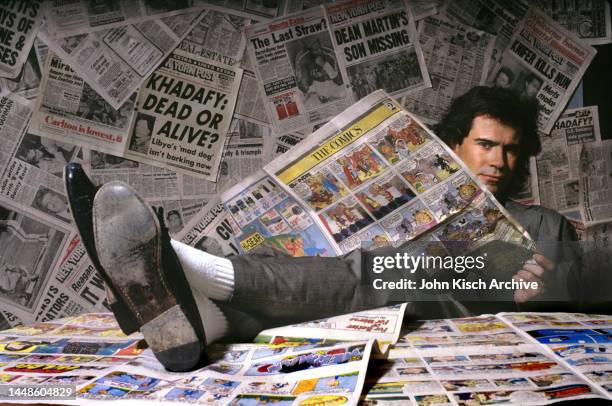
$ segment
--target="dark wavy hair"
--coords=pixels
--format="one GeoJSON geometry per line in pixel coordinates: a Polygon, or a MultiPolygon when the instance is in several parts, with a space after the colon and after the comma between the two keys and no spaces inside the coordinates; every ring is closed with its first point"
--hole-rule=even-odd
{"type": "Polygon", "coordinates": [[[518,93],[510,89],[495,87],[478,86],[471,89],[465,94],[454,100],[446,114],[434,128],[435,133],[448,145],[452,148],[461,144],[471,129],[474,118],[481,116],[491,117],[516,130],[519,137],[519,154],[515,171],[507,192],[507,196],[511,196],[521,190],[529,174],[529,158],[538,154],[541,150],[541,145],[537,127],[537,122],[539,107],[537,100],[533,99],[529,100],[522,99],[518,93]]]}

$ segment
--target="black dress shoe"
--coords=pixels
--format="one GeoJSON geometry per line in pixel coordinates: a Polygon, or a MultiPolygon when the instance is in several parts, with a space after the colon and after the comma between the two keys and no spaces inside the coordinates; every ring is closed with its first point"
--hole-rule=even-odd
{"type": "Polygon", "coordinates": [[[191,371],[206,362],[205,350],[206,340],[201,318],[191,291],[179,261],[171,245],[167,231],[151,207],[126,184],[119,182],[110,182],[101,187],[95,197],[93,207],[93,224],[95,244],[100,262],[111,280],[114,289],[135,316],[140,326],[140,331],[160,362],[170,371],[191,371]]]}
{"type": "Polygon", "coordinates": [[[107,299],[120,327],[124,334],[128,335],[138,330],[139,325],[136,319],[125,303],[112,290],[110,280],[100,264],[95,247],[93,228],[92,210],[94,198],[98,188],[90,181],[80,164],[74,163],[68,163],[64,169],[64,179],[65,187],[72,215],[82,242],[88,255],[97,271],[106,282],[106,287],[107,299]]]}

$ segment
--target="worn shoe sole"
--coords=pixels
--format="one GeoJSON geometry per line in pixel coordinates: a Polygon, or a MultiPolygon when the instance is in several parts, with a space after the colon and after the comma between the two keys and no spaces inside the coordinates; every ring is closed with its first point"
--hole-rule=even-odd
{"type": "Polygon", "coordinates": [[[115,289],[131,310],[141,326],[140,331],[160,362],[168,369],[174,371],[184,371],[194,369],[204,354],[204,343],[200,340],[193,324],[172,291],[162,269],[162,244],[159,222],[153,210],[128,186],[120,182],[112,182],[103,186],[96,195],[93,208],[94,216],[94,233],[99,260],[113,284],[115,289]]]}

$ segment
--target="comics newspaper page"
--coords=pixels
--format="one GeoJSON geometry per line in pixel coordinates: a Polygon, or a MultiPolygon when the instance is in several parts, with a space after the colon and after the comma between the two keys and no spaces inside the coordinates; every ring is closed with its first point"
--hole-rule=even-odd
{"type": "Polygon", "coordinates": [[[489,84],[501,85],[501,81],[528,99],[536,97],[540,105],[538,129],[548,135],[552,129],[554,124],[563,112],[586,69],[595,55],[596,50],[562,27],[533,6],[521,21],[503,54],[499,65],[492,71],[487,80],[489,84]]]}
{"type": "Polygon", "coordinates": [[[545,347],[550,353],[554,353],[564,364],[612,399],[612,342],[610,331],[612,324],[612,318],[607,315],[595,315],[576,313],[501,313],[499,317],[510,322],[526,336],[545,347]]]}
{"type": "Polygon", "coordinates": [[[384,353],[390,346],[398,341],[407,303],[403,304],[343,315],[261,331],[254,340],[255,342],[272,343],[277,343],[283,340],[302,338],[313,338],[348,341],[361,341],[375,338],[380,352],[384,353]]]}
{"type": "MultiPolygon", "coordinates": [[[[325,9],[340,69],[346,71],[354,101],[360,100],[375,90],[381,89],[395,97],[400,97],[409,92],[430,87],[431,85],[419,43],[411,11],[402,0],[389,0],[373,2],[366,0],[353,0],[340,3],[325,4],[325,9]]],[[[323,70],[329,73],[326,65],[322,65],[323,70]]]]}
{"type": "Polygon", "coordinates": [[[274,130],[278,134],[296,131],[325,121],[347,108],[352,102],[352,95],[347,91],[348,79],[346,72],[340,68],[334,49],[329,26],[322,7],[315,7],[289,16],[276,19],[272,22],[246,26],[247,50],[250,61],[253,65],[265,99],[265,105],[274,130]]]}
{"type": "Polygon", "coordinates": [[[52,1],[45,4],[46,8],[45,13],[50,30],[55,38],[60,38],[123,26],[183,13],[193,7],[191,0],[150,1],[144,0],[122,0],[110,2],[106,1],[95,1],[77,0],[68,2],[62,2],[52,1]]]}
{"type": "Polygon", "coordinates": [[[43,13],[43,0],[33,0],[25,2],[8,1],[0,3],[0,12],[2,24],[0,31],[0,79],[3,78],[15,79],[24,74],[23,69],[24,65],[28,59],[32,45],[41,24],[43,13]]]}
{"type": "Polygon", "coordinates": [[[554,20],[570,31],[574,33],[586,43],[593,45],[600,45],[612,42],[612,31],[610,11],[610,3],[604,0],[595,0],[587,2],[576,1],[574,2],[562,2],[538,0],[531,3],[536,5],[554,20]]]}
{"type": "Polygon", "coordinates": [[[115,109],[119,109],[142,85],[204,15],[201,11],[195,11],[168,17],[155,19],[96,32],[74,35],[59,39],[51,37],[50,27],[42,26],[38,37],[43,40],[53,52],[75,69],[87,84],[115,109]]]}
{"type": "Polygon", "coordinates": [[[460,96],[473,87],[484,83],[489,70],[495,37],[488,33],[463,24],[447,17],[444,13],[426,18],[419,23],[419,39],[433,87],[416,92],[412,92],[402,99],[402,104],[406,109],[422,118],[427,123],[435,123],[439,121],[447,110],[454,99],[460,96]]]}
{"type": "Polygon", "coordinates": [[[77,396],[61,402],[67,404],[96,404],[111,401],[163,402],[172,404],[189,403],[226,405],[251,404],[258,402],[271,402],[284,405],[315,404],[332,400],[342,404],[356,404],[362,390],[373,341],[338,342],[334,340],[290,339],[269,344],[245,344],[217,345],[210,347],[211,363],[202,369],[182,374],[166,372],[146,346],[138,333],[125,338],[109,313],[90,313],[84,315],[7,330],[0,335],[0,355],[3,383],[26,384],[58,384],[73,385],[77,396]]]}
{"type": "Polygon", "coordinates": [[[536,161],[541,205],[553,209],[573,218],[580,219],[579,206],[580,195],[579,190],[579,171],[580,153],[583,145],[594,143],[601,141],[597,106],[566,110],[555,124],[549,135],[541,134],[542,152],[538,156],[536,161]]]}
{"type": "MultiPolygon", "coordinates": [[[[496,237],[528,247],[532,244],[524,235],[522,229],[480,184],[478,180],[463,166],[451,150],[430,131],[383,92],[376,92],[356,104],[264,168],[292,198],[300,202],[332,243],[337,253],[346,253],[361,246],[362,242],[369,242],[373,248],[391,243],[395,245],[430,232],[429,237],[445,243],[454,240],[464,241],[464,248],[476,248],[479,243],[496,237]]],[[[236,198],[229,210],[236,217],[256,216],[244,202],[253,199],[247,192],[239,198],[236,186],[233,194],[236,198]]],[[[260,245],[266,239],[258,239],[260,245]]],[[[453,249],[450,245],[444,249],[453,249]]]]}
{"type": "Polygon", "coordinates": [[[584,145],[581,153],[580,162],[580,205],[582,217],[587,226],[609,222],[612,220],[612,207],[609,202],[612,201],[612,179],[609,175],[612,171],[612,140],[606,140],[600,143],[592,143],[584,145]]]}

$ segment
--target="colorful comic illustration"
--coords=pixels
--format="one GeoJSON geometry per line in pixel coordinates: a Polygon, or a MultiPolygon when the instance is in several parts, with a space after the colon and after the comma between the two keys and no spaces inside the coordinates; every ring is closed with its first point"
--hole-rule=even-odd
{"type": "MultiPolygon", "coordinates": [[[[377,224],[373,224],[373,225],[362,231],[353,241],[359,241],[362,247],[372,250],[375,249],[388,246],[390,243],[390,238],[381,227],[377,224]]],[[[358,247],[356,246],[349,246],[349,241],[345,239],[345,242],[341,245],[343,252],[347,252],[353,249],[358,247]]]]}
{"type": "Polygon", "coordinates": [[[429,406],[433,405],[440,406],[449,406],[453,405],[446,394],[429,394],[427,395],[415,395],[415,399],[417,403],[417,406],[429,406]]]}
{"type": "Polygon", "coordinates": [[[389,163],[395,164],[412,158],[412,153],[419,149],[429,142],[432,138],[424,129],[405,114],[401,114],[398,119],[391,123],[385,132],[377,135],[372,142],[377,150],[381,153],[389,163]]]}
{"type": "Polygon", "coordinates": [[[441,381],[443,387],[448,391],[454,392],[455,391],[460,391],[465,389],[472,390],[476,389],[478,390],[495,389],[495,386],[491,382],[486,379],[462,379],[458,380],[449,380],[441,381]]]}
{"type": "Polygon", "coordinates": [[[289,406],[293,403],[296,398],[289,396],[272,395],[250,394],[240,394],[230,402],[228,406],[249,406],[258,405],[273,404],[276,406],[289,406]]]}
{"type": "Polygon", "coordinates": [[[358,191],[356,195],[358,199],[373,217],[380,219],[412,200],[416,196],[405,182],[398,177],[392,175],[382,177],[369,185],[358,191]]]}
{"type": "Polygon", "coordinates": [[[418,193],[423,193],[448,178],[461,169],[460,164],[453,160],[443,147],[436,143],[431,143],[412,154],[411,160],[406,160],[399,165],[398,169],[402,175],[418,193]]]}
{"type": "Polygon", "coordinates": [[[356,233],[374,221],[360,204],[353,197],[348,197],[323,212],[319,213],[319,217],[328,231],[333,237],[336,242],[340,242],[356,233]]]}
{"type": "Polygon", "coordinates": [[[313,209],[316,211],[323,209],[347,195],[347,190],[333,174],[329,169],[322,169],[315,171],[309,172],[303,175],[295,181],[288,185],[293,191],[313,209]]]}
{"type": "Polygon", "coordinates": [[[468,204],[481,195],[482,192],[476,183],[464,172],[459,172],[446,182],[429,190],[420,197],[423,201],[433,212],[436,218],[441,221],[458,212],[465,208],[468,204]]]}
{"type": "Polygon", "coordinates": [[[247,386],[240,389],[247,393],[266,393],[288,395],[292,394],[296,395],[302,392],[298,392],[296,393],[292,393],[293,383],[285,382],[273,382],[257,381],[255,382],[249,382],[247,386]]]}
{"type": "Polygon", "coordinates": [[[514,388],[533,388],[532,383],[527,379],[523,377],[509,377],[511,378],[506,378],[494,379],[493,381],[498,387],[503,388],[509,387],[514,388]]]}
{"type": "Polygon", "coordinates": [[[276,184],[270,179],[265,177],[226,202],[226,206],[239,226],[242,227],[253,221],[287,197],[286,193],[276,184]]]}
{"type": "MultiPolygon", "coordinates": [[[[576,375],[569,373],[560,373],[556,374],[552,374],[532,376],[528,378],[539,387],[546,387],[555,385],[564,384],[579,383],[580,379],[576,375]]],[[[587,372],[587,377],[591,378],[587,372]]]]}
{"type": "Polygon", "coordinates": [[[375,152],[367,145],[361,145],[339,158],[335,161],[336,165],[331,165],[332,170],[338,175],[340,179],[348,188],[352,190],[358,187],[368,181],[375,178],[384,172],[388,167],[375,152]],[[335,168],[340,168],[336,172],[335,168]]]}
{"type": "Polygon", "coordinates": [[[406,206],[381,220],[380,224],[391,237],[391,241],[408,241],[432,228],[438,223],[433,213],[418,199],[415,199],[406,206]]]}
{"type": "Polygon", "coordinates": [[[468,333],[484,332],[505,331],[509,330],[510,328],[506,323],[500,320],[494,316],[489,316],[487,317],[481,317],[465,318],[461,319],[453,320],[453,322],[461,332],[468,333]]]}
{"type": "Polygon", "coordinates": [[[288,199],[278,204],[277,209],[281,215],[293,230],[300,232],[305,230],[313,224],[311,219],[306,212],[297,202],[288,199]]]}
{"type": "Polygon", "coordinates": [[[357,385],[358,381],[358,372],[352,372],[354,373],[336,375],[314,379],[303,380],[298,382],[292,392],[293,395],[296,395],[307,392],[328,392],[341,390],[353,392],[357,385]]]}

